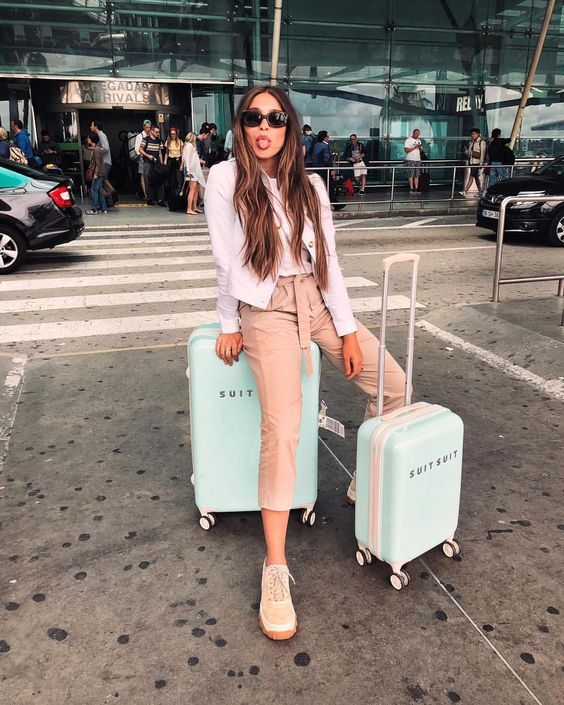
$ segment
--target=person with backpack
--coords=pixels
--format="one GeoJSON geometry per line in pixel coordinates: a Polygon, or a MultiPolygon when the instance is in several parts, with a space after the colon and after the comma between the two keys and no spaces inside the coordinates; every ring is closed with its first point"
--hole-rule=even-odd
{"type": "Polygon", "coordinates": [[[466,196],[473,182],[475,180],[478,192],[482,192],[481,177],[481,172],[486,164],[487,158],[487,142],[481,137],[479,128],[474,127],[471,131],[471,140],[464,149],[464,153],[467,157],[469,169],[469,176],[464,188],[464,196],[466,196]]]}
{"type": "Polygon", "coordinates": [[[17,120],[12,120],[11,125],[13,135],[13,145],[18,148],[27,160],[27,163],[30,167],[35,168],[41,166],[42,162],[39,158],[35,156],[29,133],[23,126],[22,120],[15,119],[17,120]]]}
{"type": "Polygon", "coordinates": [[[144,198],[147,199],[147,185],[145,181],[144,164],[143,158],[139,151],[142,141],[149,136],[152,124],[151,120],[145,119],[143,122],[142,131],[137,134],[134,144],[134,149],[138,162],[138,172],[140,179],[142,193],[144,198]]]}

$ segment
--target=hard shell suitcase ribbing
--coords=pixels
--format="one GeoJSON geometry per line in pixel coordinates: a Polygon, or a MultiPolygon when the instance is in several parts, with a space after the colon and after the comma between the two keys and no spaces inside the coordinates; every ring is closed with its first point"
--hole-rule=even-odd
{"type": "Polygon", "coordinates": [[[409,584],[409,575],[403,569],[403,565],[441,543],[446,556],[453,557],[460,553],[460,545],[454,538],[458,520],[462,464],[463,424],[461,418],[443,406],[423,402],[411,404],[415,313],[418,255],[402,253],[383,259],[384,274],[381,321],[377,416],[364,422],[359,429],[357,439],[355,533],[358,544],[356,559],[360,565],[371,562],[373,555],[392,566],[390,582],[398,591],[409,584]],[[413,272],[407,353],[405,407],[383,416],[383,375],[386,344],[386,316],[390,269],[393,263],[407,261],[413,262],[413,272]]]}
{"type": "MultiPolygon", "coordinates": [[[[239,355],[239,361],[230,366],[225,365],[216,355],[215,346],[220,330],[217,323],[200,326],[193,331],[188,341],[188,371],[190,394],[190,419],[193,478],[196,504],[201,513],[200,524],[206,531],[216,524],[216,512],[258,511],[258,480],[261,412],[255,382],[244,352],[239,355]]],[[[313,374],[308,377],[302,364],[302,416],[297,457],[297,475],[292,508],[303,508],[301,523],[312,525],[315,521],[314,505],[317,498],[318,428],[319,388],[321,358],[318,346],[312,342],[311,351],[313,374]]]]}

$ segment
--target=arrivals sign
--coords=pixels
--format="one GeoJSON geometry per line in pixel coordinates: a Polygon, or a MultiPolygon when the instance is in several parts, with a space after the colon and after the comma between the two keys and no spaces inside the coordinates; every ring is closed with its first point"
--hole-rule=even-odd
{"type": "Polygon", "coordinates": [[[108,80],[104,81],[69,81],[61,87],[61,104],[102,104],[115,106],[134,105],[169,105],[168,85],[130,80],[108,80]]]}
{"type": "Polygon", "coordinates": [[[454,106],[454,113],[464,113],[476,111],[477,112],[483,112],[485,108],[484,99],[484,95],[482,91],[477,91],[473,94],[460,96],[453,96],[454,106]]]}

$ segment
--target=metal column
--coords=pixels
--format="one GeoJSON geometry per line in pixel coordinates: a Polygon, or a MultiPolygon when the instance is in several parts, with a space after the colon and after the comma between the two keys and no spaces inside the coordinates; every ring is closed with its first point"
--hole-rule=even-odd
{"type": "Polygon", "coordinates": [[[513,149],[520,127],[532,84],[534,79],[542,51],[549,24],[552,16],[556,0],[547,0],[547,5],[543,22],[539,34],[535,50],[529,69],[519,105],[513,126],[509,143],[509,147],[513,149]]]}
{"type": "Polygon", "coordinates": [[[277,85],[279,55],[280,41],[282,13],[282,0],[275,0],[274,13],[274,19],[272,43],[271,68],[270,75],[270,85],[277,85]]]}

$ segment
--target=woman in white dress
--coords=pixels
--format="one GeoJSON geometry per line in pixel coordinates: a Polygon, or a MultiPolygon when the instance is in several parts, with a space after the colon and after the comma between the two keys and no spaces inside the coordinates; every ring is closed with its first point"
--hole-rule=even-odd
{"type": "Polygon", "coordinates": [[[200,185],[205,189],[206,183],[202,170],[196,146],[196,134],[190,131],[186,136],[182,154],[182,166],[184,174],[185,183],[188,185],[187,214],[194,215],[198,214],[202,212],[197,207],[200,185]]]}

